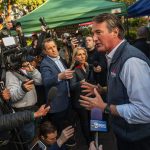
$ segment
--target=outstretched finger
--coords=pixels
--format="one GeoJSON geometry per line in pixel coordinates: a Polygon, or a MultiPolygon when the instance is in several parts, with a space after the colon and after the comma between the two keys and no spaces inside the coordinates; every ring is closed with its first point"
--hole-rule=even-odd
{"type": "Polygon", "coordinates": [[[80,98],[83,100],[90,102],[91,100],[91,98],[86,96],[80,95],[80,98]]]}
{"type": "Polygon", "coordinates": [[[96,88],[94,88],[94,92],[95,96],[100,98],[101,97],[96,88]]]}
{"type": "Polygon", "coordinates": [[[89,110],[91,109],[91,106],[89,102],[83,100],[79,100],[81,106],[82,106],[89,110]]]}
{"type": "Polygon", "coordinates": [[[88,97],[94,95],[91,93],[86,93],[88,94],[84,95],[88,97]]]}

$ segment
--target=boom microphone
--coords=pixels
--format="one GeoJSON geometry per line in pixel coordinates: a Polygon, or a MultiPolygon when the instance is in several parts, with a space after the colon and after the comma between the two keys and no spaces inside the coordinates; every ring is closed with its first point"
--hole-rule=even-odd
{"type": "Polygon", "coordinates": [[[70,69],[73,70],[79,65],[80,65],[80,62],[76,60],[74,63],[74,64],[71,65],[70,69]]]}
{"type": "Polygon", "coordinates": [[[56,98],[58,89],[54,86],[52,87],[51,87],[48,93],[47,104],[46,102],[45,108],[49,106],[50,106],[51,101],[55,98],[56,98]]]}

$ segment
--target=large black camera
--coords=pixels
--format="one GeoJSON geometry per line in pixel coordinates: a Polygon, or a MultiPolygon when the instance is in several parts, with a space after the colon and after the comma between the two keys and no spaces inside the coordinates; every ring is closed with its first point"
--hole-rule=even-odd
{"type": "Polygon", "coordinates": [[[3,44],[1,47],[1,51],[0,55],[4,65],[5,65],[6,70],[18,70],[21,66],[23,62],[28,61],[29,56],[33,55],[34,48],[33,50],[33,48],[28,46],[26,47],[20,48],[22,47],[20,47],[16,44],[15,39],[14,37],[5,37],[7,38],[2,38],[3,44]]]}
{"type": "Polygon", "coordinates": [[[21,48],[17,47],[13,49],[6,49],[3,53],[3,57],[4,55],[6,68],[8,70],[19,70],[17,69],[21,68],[22,63],[28,61],[28,57],[30,53],[30,48],[28,47],[21,48]]]}
{"type": "Polygon", "coordinates": [[[49,29],[49,28],[46,22],[44,17],[40,17],[39,20],[42,26],[44,26],[44,27],[46,30],[49,29]]]}

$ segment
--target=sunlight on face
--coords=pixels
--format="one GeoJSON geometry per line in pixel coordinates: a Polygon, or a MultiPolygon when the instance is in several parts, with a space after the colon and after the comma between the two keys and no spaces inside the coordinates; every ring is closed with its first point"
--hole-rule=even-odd
{"type": "Polygon", "coordinates": [[[80,49],[77,51],[76,57],[75,55],[75,60],[79,61],[82,65],[83,64],[85,63],[87,58],[86,53],[84,50],[80,49]]]}
{"type": "Polygon", "coordinates": [[[110,32],[107,27],[107,23],[105,22],[99,23],[93,22],[92,30],[93,34],[93,38],[95,42],[95,45],[98,51],[107,52],[111,51],[113,47],[114,39],[114,32],[112,31],[110,32]]]}
{"type": "Polygon", "coordinates": [[[90,37],[86,37],[85,42],[86,48],[91,49],[95,47],[95,44],[93,38],[89,36],[90,37]]]}
{"type": "Polygon", "coordinates": [[[47,41],[44,45],[45,47],[45,51],[44,49],[45,54],[53,58],[55,58],[59,55],[56,44],[52,41],[48,42],[47,41]]]}

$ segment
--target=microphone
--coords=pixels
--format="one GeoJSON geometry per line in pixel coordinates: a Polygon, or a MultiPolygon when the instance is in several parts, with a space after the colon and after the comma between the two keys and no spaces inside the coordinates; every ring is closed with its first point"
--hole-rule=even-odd
{"type": "Polygon", "coordinates": [[[101,122],[103,118],[103,114],[101,110],[97,108],[95,108],[91,110],[91,114],[90,127],[91,131],[104,131],[107,129],[102,128],[103,126],[101,128],[101,122]]]}
{"type": "Polygon", "coordinates": [[[94,61],[93,66],[96,67],[99,65],[98,61],[94,61]]]}
{"type": "Polygon", "coordinates": [[[70,67],[71,70],[74,70],[79,64],[80,66],[80,62],[76,60],[70,67]]]}
{"type": "Polygon", "coordinates": [[[47,102],[45,106],[45,108],[49,106],[50,106],[51,101],[55,98],[56,98],[58,89],[56,89],[58,88],[54,86],[52,87],[51,87],[48,93],[48,97],[47,102]]]}
{"type": "Polygon", "coordinates": [[[98,149],[99,144],[98,141],[99,141],[98,138],[98,132],[108,132],[108,127],[107,123],[108,124],[107,120],[104,120],[103,114],[101,110],[102,109],[96,108],[95,108],[91,110],[91,115],[90,126],[90,130],[95,132],[95,140],[96,148],[98,149]]]}

